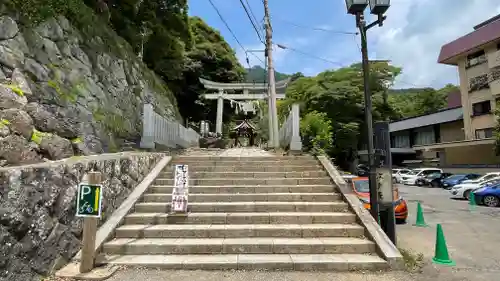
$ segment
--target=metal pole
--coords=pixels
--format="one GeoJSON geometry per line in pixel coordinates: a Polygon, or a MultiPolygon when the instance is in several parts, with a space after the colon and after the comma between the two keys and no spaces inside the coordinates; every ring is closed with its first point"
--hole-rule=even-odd
{"type": "Polygon", "coordinates": [[[370,201],[370,211],[375,220],[378,222],[379,212],[379,207],[376,176],[374,158],[374,151],[372,111],[372,103],[370,90],[368,50],[367,47],[367,39],[366,34],[367,32],[366,23],[364,19],[364,15],[361,13],[356,15],[356,20],[361,36],[361,42],[362,62],[364,86],[364,98],[365,102],[364,106],[365,116],[365,121],[367,128],[367,137],[368,147],[367,149],[369,165],[369,179],[370,201]]]}
{"type": "MultiPolygon", "coordinates": [[[[396,245],[395,213],[393,204],[394,200],[393,193],[394,195],[394,187],[392,181],[392,175],[391,180],[387,182],[380,183],[379,190],[383,193],[391,195],[380,202],[380,221],[381,227],[392,242],[396,245]],[[387,188],[387,191],[383,190],[387,188]]],[[[383,170],[388,171],[391,176],[392,174],[392,160],[390,148],[391,147],[390,140],[389,121],[375,122],[375,145],[380,154],[379,162],[380,166],[383,170]]]]}
{"type": "Polygon", "coordinates": [[[263,0],[265,17],[266,37],[266,47],[268,60],[269,90],[270,108],[269,117],[271,120],[270,125],[273,125],[269,128],[270,134],[272,137],[272,145],[275,149],[279,149],[279,133],[277,112],[276,99],[275,78],[275,74],[273,65],[272,54],[272,30],[269,17],[269,13],[268,0],[263,0]]]}

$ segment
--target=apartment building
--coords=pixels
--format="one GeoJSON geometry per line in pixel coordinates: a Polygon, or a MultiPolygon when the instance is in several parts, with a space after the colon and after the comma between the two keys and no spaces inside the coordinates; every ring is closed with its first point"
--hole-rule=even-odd
{"type": "MultiPolygon", "coordinates": [[[[448,108],[431,114],[400,120],[390,123],[392,161],[395,166],[412,163],[419,165],[455,166],[464,165],[500,165],[500,157],[496,155],[494,150],[495,144],[493,129],[496,124],[495,110],[500,99],[500,14],[474,27],[472,32],[442,46],[438,59],[439,63],[457,66],[460,79],[460,93],[449,93],[448,98],[448,108]]],[[[360,161],[366,161],[366,150],[359,150],[360,161]]]]}
{"type": "Polygon", "coordinates": [[[457,145],[454,153],[461,154],[467,154],[475,162],[486,164],[500,164],[500,158],[495,156],[493,151],[494,147],[493,130],[496,124],[495,110],[500,99],[500,14],[474,27],[472,32],[442,46],[438,59],[439,63],[457,66],[460,80],[461,98],[463,113],[463,127],[465,139],[461,145],[457,145]]]}

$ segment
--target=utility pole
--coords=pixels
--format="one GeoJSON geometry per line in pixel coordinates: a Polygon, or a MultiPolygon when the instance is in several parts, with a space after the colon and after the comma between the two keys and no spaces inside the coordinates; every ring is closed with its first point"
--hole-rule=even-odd
{"type": "Polygon", "coordinates": [[[269,97],[269,126],[269,137],[273,148],[278,149],[279,147],[279,132],[277,112],[276,99],[275,74],[273,65],[272,52],[272,30],[269,13],[268,0],[263,0],[264,7],[264,11],[266,34],[266,55],[268,62],[268,73],[269,77],[268,82],[269,87],[268,91],[269,97]]]}

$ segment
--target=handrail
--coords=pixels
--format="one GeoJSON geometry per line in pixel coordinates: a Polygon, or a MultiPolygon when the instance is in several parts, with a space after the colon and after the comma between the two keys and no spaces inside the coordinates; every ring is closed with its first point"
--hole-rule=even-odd
{"type": "Polygon", "coordinates": [[[280,146],[285,149],[287,148],[292,151],[302,151],[302,144],[300,134],[300,119],[299,104],[293,104],[290,112],[286,120],[282,125],[279,131],[279,136],[280,146]]]}
{"type": "Polygon", "coordinates": [[[143,129],[140,147],[143,148],[151,149],[155,148],[157,144],[172,148],[176,148],[178,147],[185,148],[198,146],[200,135],[191,128],[187,128],[175,121],[167,119],[155,112],[152,104],[144,104],[143,119],[143,129]]]}

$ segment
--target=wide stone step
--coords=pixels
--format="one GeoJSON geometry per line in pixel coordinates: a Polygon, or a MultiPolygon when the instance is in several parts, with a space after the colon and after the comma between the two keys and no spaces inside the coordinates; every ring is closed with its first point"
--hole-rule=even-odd
{"type": "MultiPolygon", "coordinates": [[[[219,172],[296,172],[316,170],[323,170],[323,167],[317,164],[313,165],[295,165],[291,164],[275,165],[277,164],[263,166],[257,163],[249,163],[248,165],[240,166],[242,165],[234,166],[223,166],[201,165],[188,165],[190,173],[193,172],[206,172],[210,171],[219,172]]],[[[174,166],[170,165],[164,169],[165,172],[170,173],[174,171],[174,166]]]]}
{"type": "Polygon", "coordinates": [[[242,161],[234,160],[226,160],[222,161],[218,160],[205,160],[207,161],[199,160],[192,160],[188,159],[184,160],[175,159],[171,161],[172,165],[180,164],[196,166],[247,166],[260,165],[265,166],[278,165],[282,165],[286,164],[291,165],[319,165],[319,161],[314,159],[306,160],[272,160],[252,161],[240,160],[242,161]]]}
{"type": "Polygon", "coordinates": [[[388,269],[388,265],[386,261],[375,255],[357,254],[230,254],[226,255],[222,254],[211,254],[209,255],[104,255],[99,258],[98,262],[124,266],[130,266],[167,269],[202,270],[283,270],[310,271],[354,271],[359,270],[374,271],[388,269]]]}
{"type": "MultiPolygon", "coordinates": [[[[234,179],[249,178],[247,179],[256,178],[310,178],[327,177],[326,171],[321,170],[310,170],[312,171],[292,172],[212,172],[214,171],[206,172],[189,172],[189,177],[194,179],[209,178],[221,178],[234,179]]],[[[163,172],[158,176],[161,178],[174,178],[174,171],[169,172],[163,172]]]]}
{"type": "MultiPolygon", "coordinates": [[[[216,185],[220,186],[237,185],[326,185],[331,184],[331,179],[328,177],[317,177],[315,178],[259,178],[261,179],[253,178],[249,179],[243,178],[239,179],[219,178],[189,179],[189,186],[198,185],[216,185]]],[[[170,178],[157,178],[154,183],[156,185],[174,185],[174,179],[170,178]]]]}
{"type": "MultiPolygon", "coordinates": [[[[342,199],[341,195],[338,193],[252,193],[238,194],[232,193],[224,194],[220,193],[208,194],[203,194],[189,193],[189,202],[245,202],[268,201],[281,201],[292,202],[305,201],[303,202],[312,201],[338,201],[342,199]]],[[[142,201],[145,202],[165,202],[163,203],[171,202],[172,194],[170,193],[152,193],[150,194],[144,194],[142,201]]]]}
{"type": "Polygon", "coordinates": [[[315,156],[307,155],[299,155],[295,156],[268,156],[260,157],[261,156],[254,157],[236,157],[214,156],[178,156],[174,157],[173,161],[233,161],[255,162],[266,161],[283,161],[306,160],[316,160],[315,156]]]}
{"type": "MultiPolygon", "coordinates": [[[[192,212],[348,212],[348,205],[344,202],[341,201],[337,202],[273,202],[269,201],[267,202],[189,202],[188,209],[192,212]]],[[[144,202],[135,204],[135,212],[170,212],[170,203],[144,202]]]]}
{"type": "Polygon", "coordinates": [[[161,225],[124,225],[116,229],[116,238],[234,238],[257,237],[284,237],[299,238],[322,237],[362,237],[364,233],[364,228],[356,224],[253,224],[240,224],[230,225],[216,224],[212,225],[208,224],[203,225],[199,224],[190,225],[186,224],[163,224],[161,225]]]}
{"type": "MultiPolygon", "coordinates": [[[[328,193],[333,192],[337,189],[331,184],[325,185],[264,185],[260,186],[256,185],[241,185],[230,185],[226,186],[214,185],[201,185],[189,186],[189,193],[210,194],[218,194],[237,193],[241,194],[252,193],[324,193],[328,193]]],[[[164,193],[170,194],[172,193],[173,185],[153,185],[148,188],[147,193],[164,193]]]]}
{"type": "Polygon", "coordinates": [[[118,238],[108,242],[103,245],[103,252],[107,254],[149,255],[184,254],[362,254],[375,252],[376,248],[374,243],[370,240],[358,238],[330,237],[306,238],[275,238],[269,237],[263,238],[259,237],[257,238],[211,238],[207,239],[189,238],[146,238],[142,239],[130,238],[118,238]]]}
{"type": "Polygon", "coordinates": [[[252,213],[250,212],[240,213],[220,213],[210,212],[208,213],[190,213],[186,216],[181,216],[164,213],[131,213],[125,217],[125,224],[146,224],[150,225],[157,224],[230,224],[234,225],[237,224],[311,224],[315,223],[322,224],[333,224],[337,223],[344,224],[356,223],[356,217],[353,213],[341,212],[267,212],[252,213]]]}

